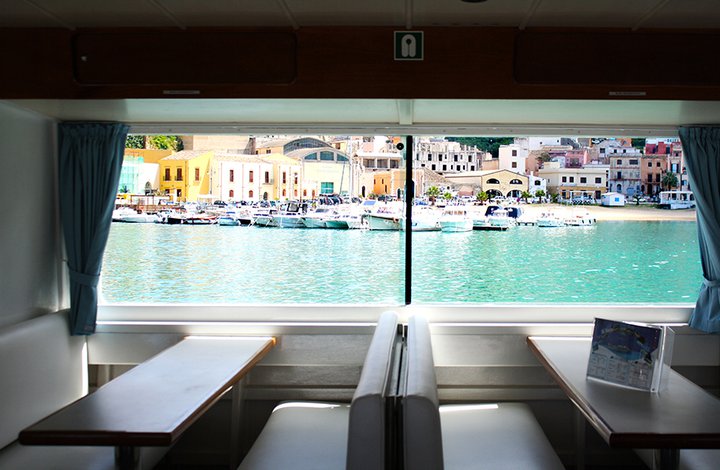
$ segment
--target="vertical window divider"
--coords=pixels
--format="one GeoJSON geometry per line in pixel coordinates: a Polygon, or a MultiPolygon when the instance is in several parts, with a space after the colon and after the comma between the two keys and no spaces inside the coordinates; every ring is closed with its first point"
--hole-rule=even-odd
{"type": "Polygon", "coordinates": [[[414,193],[414,183],[412,178],[413,164],[414,137],[411,135],[405,137],[405,167],[406,171],[405,186],[405,277],[405,305],[410,305],[412,298],[411,283],[412,285],[412,212],[414,193]]]}

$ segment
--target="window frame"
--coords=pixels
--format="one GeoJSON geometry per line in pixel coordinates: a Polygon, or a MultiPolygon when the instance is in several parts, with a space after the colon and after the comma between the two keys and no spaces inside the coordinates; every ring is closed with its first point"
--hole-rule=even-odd
{"type": "MultiPolygon", "coordinates": [[[[260,325],[295,325],[305,322],[326,322],[323,324],[346,324],[356,322],[373,322],[385,310],[392,309],[404,316],[419,314],[426,315],[431,322],[489,324],[493,326],[554,323],[558,325],[586,324],[598,316],[619,319],[631,318],[637,321],[685,324],[692,312],[694,304],[509,304],[496,303],[488,304],[447,305],[413,304],[328,305],[320,304],[287,305],[157,304],[122,303],[109,304],[99,303],[98,308],[98,323],[99,327],[139,328],[144,332],[161,332],[192,323],[200,331],[214,331],[224,323],[241,322],[260,325]]],[[[461,130],[446,126],[429,132],[419,132],[414,127],[392,126],[384,128],[385,133],[395,135],[469,135],[484,135],[488,133],[466,126],[461,130]]],[[[575,136],[591,136],[603,134],[610,136],[658,135],[672,137],[677,136],[677,129],[670,133],[667,129],[653,129],[644,127],[639,131],[632,128],[616,129],[603,128],[603,132],[590,132],[586,135],[566,128],[557,129],[556,133],[571,133],[575,136]]],[[[155,123],[148,125],[131,125],[131,133],[154,133],[143,128],[152,129],[162,125],[178,134],[207,133],[207,126],[186,125],[175,131],[172,124],[155,123]]],[[[506,129],[493,128],[497,135],[520,136],[540,135],[536,129],[513,126],[506,129]]],[[[232,134],[276,133],[272,126],[264,125],[233,129],[232,134]]],[[[322,124],[315,127],[318,133],[327,134],[348,132],[341,126],[337,127],[322,124]]],[[[308,125],[298,126],[298,133],[307,132],[308,125]]],[[[369,126],[365,131],[372,135],[378,130],[369,126]]],[[[362,132],[361,126],[353,125],[354,133],[362,132]]],[[[607,154],[605,147],[600,149],[600,154],[607,154]]],[[[266,185],[270,173],[265,171],[266,185]]],[[[428,161],[433,161],[432,154],[428,153],[428,161]]],[[[548,127],[546,126],[542,134],[547,135],[548,127]]],[[[292,135],[292,130],[285,131],[292,135]]]]}

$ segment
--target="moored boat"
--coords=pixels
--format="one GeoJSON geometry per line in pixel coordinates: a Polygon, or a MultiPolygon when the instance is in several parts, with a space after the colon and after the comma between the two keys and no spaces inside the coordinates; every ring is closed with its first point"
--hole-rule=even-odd
{"type": "Polygon", "coordinates": [[[402,208],[401,206],[391,205],[382,205],[372,212],[368,213],[364,216],[370,230],[400,230],[403,221],[402,208]]]}
{"type": "Polygon", "coordinates": [[[473,230],[474,224],[473,219],[468,214],[467,210],[461,206],[450,206],[445,209],[439,219],[439,223],[443,232],[465,232],[473,230]]]}
{"type": "Polygon", "coordinates": [[[589,214],[588,210],[583,212],[574,212],[570,217],[564,218],[565,225],[570,226],[591,226],[596,223],[596,219],[589,214]]]}
{"type": "Polygon", "coordinates": [[[556,227],[565,227],[565,222],[564,218],[560,217],[552,212],[545,212],[538,217],[535,224],[539,227],[549,228],[556,227]]]}
{"type": "Polygon", "coordinates": [[[503,208],[500,208],[495,210],[492,214],[487,217],[489,228],[491,230],[495,230],[502,231],[506,230],[515,224],[515,219],[509,216],[509,211],[503,208]]]}

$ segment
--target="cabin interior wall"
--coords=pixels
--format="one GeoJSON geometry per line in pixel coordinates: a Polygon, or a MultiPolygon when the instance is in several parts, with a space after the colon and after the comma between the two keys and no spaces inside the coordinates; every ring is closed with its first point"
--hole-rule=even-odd
{"type": "Polygon", "coordinates": [[[0,285],[0,327],[13,324],[34,317],[56,311],[62,307],[60,258],[55,171],[55,122],[49,119],[0,102],[0,160],[2,164],[3,181],[0,187],[0,263],[2,267],[2,281],[0,285]]]}

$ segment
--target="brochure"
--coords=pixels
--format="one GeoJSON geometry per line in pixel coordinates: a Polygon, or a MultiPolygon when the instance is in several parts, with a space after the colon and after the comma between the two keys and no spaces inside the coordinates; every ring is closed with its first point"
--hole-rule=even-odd
{"type": "Polygon", "coordinates": [[[587,372],[588,377],[631,388],[654,392],[660,389],[663,363],[671,358],[670,348],[672,343],[664,327],[623,322],[596,318],[587,372]]]}

